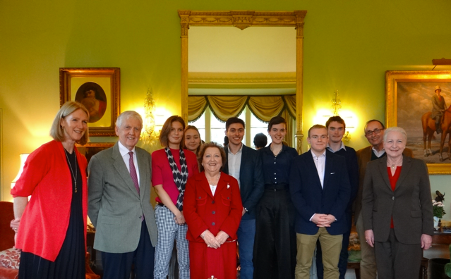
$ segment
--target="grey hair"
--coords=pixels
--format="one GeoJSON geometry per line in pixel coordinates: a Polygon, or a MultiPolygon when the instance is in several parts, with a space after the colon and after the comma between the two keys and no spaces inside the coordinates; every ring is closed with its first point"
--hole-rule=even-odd
{"type": "Polygon", "coordinates": [[[141,129],[143,126],[143,121],[141,115],[135,111],[123,111],[118,117],[116,121],[116,127],[121,127],[122,123],[123,123],[124,119],[134,118],[139,120],[141,125],[141,129]]]}
{"type": "Polygon", "coordinates": [[[407,134],[405,130],[403,128],[399,127],[389,127],[391,128],[387,128],[384,133],[383,140],[385,142],[387,138],[387,135],[391,132],[398,132],[402,134],[404,139],[407,141],[407,134]]]}

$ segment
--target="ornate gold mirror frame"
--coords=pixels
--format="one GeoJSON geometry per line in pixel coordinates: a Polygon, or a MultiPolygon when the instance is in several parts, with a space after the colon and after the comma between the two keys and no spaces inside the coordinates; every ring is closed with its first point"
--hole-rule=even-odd
{"type": "Polygon", "coordinates": [[[280,11],[202,11],[180,10],[178,12],[181,22],[181,114],[186,122],[188,119],[188,30],[190,26],[234,26],[242,30],[248,27],[293,27],[297,29],[296,36],[296,127],[297,149],[298,153],[302,153],[302,141],[303,137],[302,130],[303,81],[303,32],[304,20],[307,10],[297,10],[292,12],[280,11]]]}

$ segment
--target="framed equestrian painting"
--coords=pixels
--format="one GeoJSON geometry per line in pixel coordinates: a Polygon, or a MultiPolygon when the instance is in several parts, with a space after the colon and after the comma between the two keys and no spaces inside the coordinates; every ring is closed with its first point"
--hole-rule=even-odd
{"type": "Polygon", "coordinates": [[[89,136],[115,136],[115,123],[120,111],[120,68],[59,68],[60,92],[60,107],[69,100],[81,102],[88,110],[90,114],[89,123],[89,136]]]}
{"type": "Polygon", "coordinates": [[[451,168],[451,71],[386,71],[386,111],[387,127],[399,126],[405,129],[407,133],[407,147],[412,149],[414,157],[422,159],[427,163],[429,174],[451,174],[451,168]]]}

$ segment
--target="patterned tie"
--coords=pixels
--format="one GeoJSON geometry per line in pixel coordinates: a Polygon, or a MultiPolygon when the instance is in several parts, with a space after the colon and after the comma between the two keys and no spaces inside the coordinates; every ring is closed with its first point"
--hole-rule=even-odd
{"type": "Polygon", "coordinates": [[[136,170],[133,159],[133,152],[129,152],[128,154],[130,155],[129,161],[129,165],[131,178],[133,181],[136,189],[138,193],[138,195],[140,194],[140,190],[138,182],[136,170]]]}

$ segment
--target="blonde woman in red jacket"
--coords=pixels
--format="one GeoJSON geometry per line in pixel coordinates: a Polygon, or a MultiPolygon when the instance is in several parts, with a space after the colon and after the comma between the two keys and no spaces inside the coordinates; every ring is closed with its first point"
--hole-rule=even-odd
{"type": "Polygon", "coordinates": [[[16,232],[16,248],[21,249],[21,259],[18,278],[75,279],[85,278],[85,249],[87,205],[86,158],[78,152],[75,143],[85,144],[88,140],[88,127],[89,113],[81,103],[71,101],[64,104],[58,112],[53,122],[50,133],[54,140],[43,145],[30,154],[25,164],[23,173],[11,191],[14,201],[14,211],[15,219],[11,222],[11,226],[16,232]]]}

